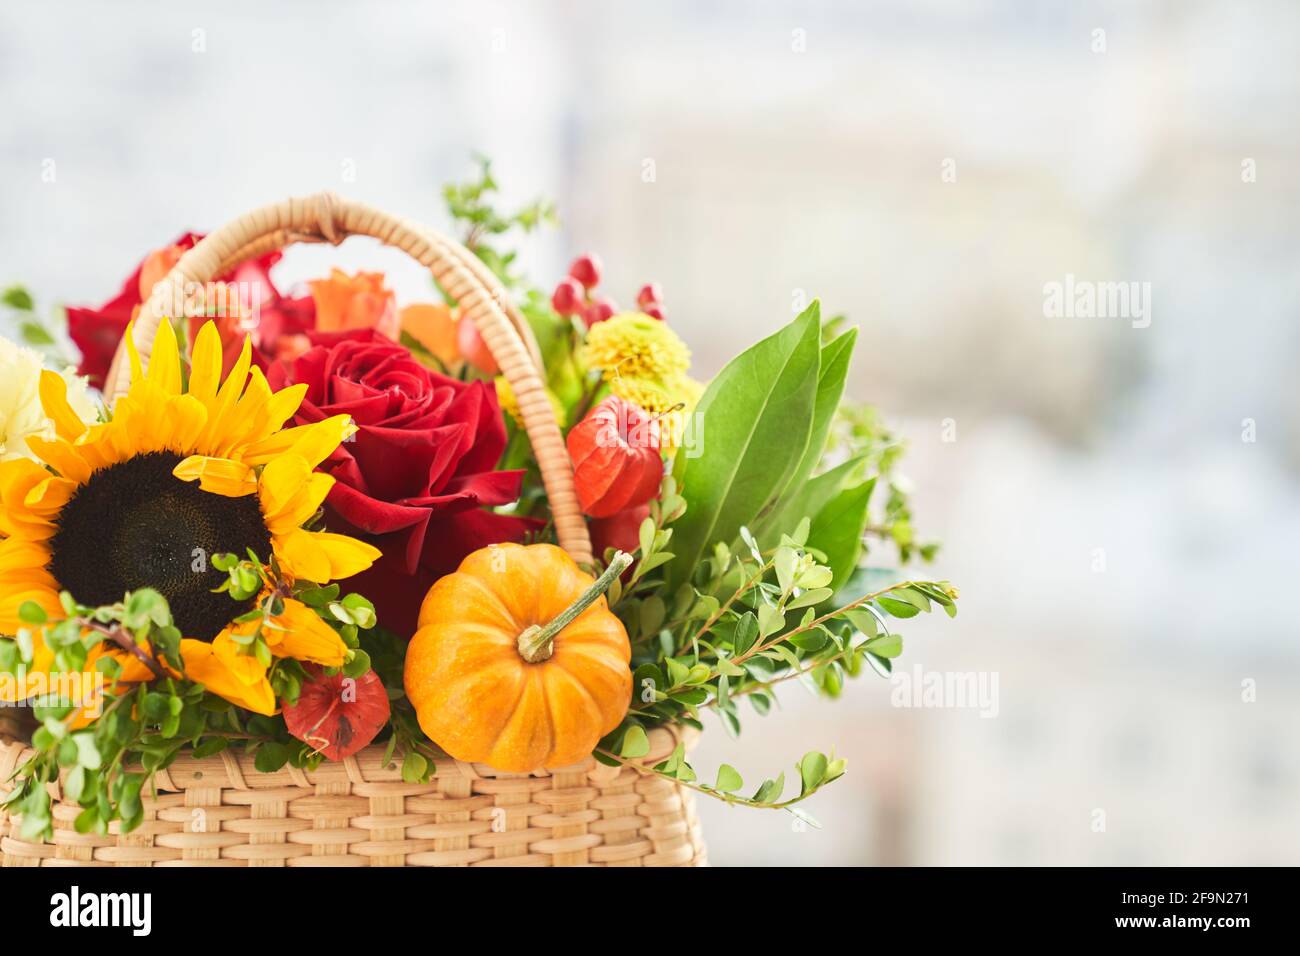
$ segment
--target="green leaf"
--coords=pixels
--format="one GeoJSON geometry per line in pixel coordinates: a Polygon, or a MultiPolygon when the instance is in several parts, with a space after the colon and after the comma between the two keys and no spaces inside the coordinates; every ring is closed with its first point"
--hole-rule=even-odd
{"type": "Polygon", "coordinates": [[[892,616],[900,618],[910,618],[915,616],[919,613],[919,609],[913,605],[905,602],[886,597],[877,598],[877,603],[888,613],[892,616]]]}
{"type": "Polygon", "coordinates": [[[811,527],[811,520],[808,515],[804,515],[799,521],[794,530],[790,532],[790,538],[796,545],[802,548],[806,545],[811,527]]]}
{"type": "Polygon", "coordinates": [[[728,677],[740,677],[744,675],[743,669],[721,654],[717,657],[716,667],[720,675],[728,677]]]}
{"type": "Polygon", "coordinates": [[[646,557],[650,556],[653,550],[653,545],[656,529],[654,520],[648,516],[641,523],[638,529],[638,541],[639,547],[642,557],[646,557]]]}
{"type": "Polygon", "coordinates": [[[95,742],[93,734],[87,731],[75,734],[71,736],[77,747],[77,757],[78,765],[88,770],[96,770],[101,766],[102,758],[95,742]]]}
{"type": "Polygon", "coordinates": [[[678,556],[668,569],[670,589],[689,577],[716,541],[732,542],[744,526],[774,507],[788,487],[806,450],[813,421],[820,357],[820,308],[816,302],[786,327],[737,356],[713,379],[695,409],[701,423],[699,456],[680,454],[675,457],[674,477],[688,503],[686,512],[674,525],[673,551],[678,556]]]}
{"type": "Polygon", "coordinates": [[[643,727],[639,724],[631,724],[625,733],[620,750],[620,755],[629,758],[638,758],[646,756],[649,752],[650,748],[648,737],[643,727]]]}
{"type": "Polygon", "coordinates": [[[880,676],[884,678],[890,678],[892,671],[892,664],[890,659],[881,657],[877,655],[867,652],[864,658],[872,668],[880,676]]]}
{"type": "Polygon", "coordinates": [[[840,404],[858,331],[854,326],[841,334],[822,348],[821,353],[813,421],[809,441],[803,457],[795,471],[793,488],[813,473],[825,450],[828,434],[834,415],[840,404]]]}
{"type": "Polygon", "coordinates": [[[255,768],[262,773],[272,773],[282,768],[288,760],[291,751],[287,745],[276,742],[267,742],[257,750],[254,762],[255,768]]]}
{"type": "Polygon", "coordinates": [[[409,783],[420,783],[426,781],[429,771],[429,762],[424,756],[412,750],[406,753],[402,762],[401,775],[404,782],[409,783]]]}
{"type": "Polygon", "coordinates": [[[40,323],[33,321],[21,322],[20,330],[23,338],[27,344],[38,347],[52,345],[55,341],[52,335],[40,323]]]}
{"type": "Polygon", "coordinates": [[[856,568],[862,552],[862,540],[868,521],[868,508],[874,487],[874,479],[843,489],[824,505],[814,517],[809,537],[809,547],[822,552],[826,557],[825,563],[835,572],[830,587],[837,590],[847,581],[856,568]]]}
{"type": "Polygon", "coordinates": [[[874,613],[861,606],[850,609],[845,615],[856,630],[869,638],[875,637],[880,632],[880,623],[874,613]]]}
{"type": "Polygon", "coordinates": [[[193,749],[193,756],[200,759],[213,756],[227,748],[229,744],[229,740],[224,737],[214,736],[205,740],[193,749]]]}
{"type": "Polygon", "coordinates": [[[752,647],[759,634],[759,626],[757,618],[753,612],[747,610],[739,618],[736,624],[733,641],[733,648],[735,655],[742,655],[752,647]]]}
{"type": "MultiPolygon", "coordinates": [[[[850,482],[859,481],[867,457],[860,455],[843,462],[827,471],[791,487],[778,509],[766,524],[767,528],[779,531],[799,530],[805,518],[809,520],[819,512],[850,482]]],[[[808,545],[811,541],[810,532],[804,536],[804,544],[808,545]]]]}
{"type": "Polygon", "coordinates": [[[885,634],[874,638],[866,642],[863,647],[876,656],[884,658],[893,658],[899,656],[902,652],[903,648],[901,636],[896,634],[885,634]]]}
{"type": "Polygon", "coordinates": [[[44,609],[34,601],[28,600],[22,603],[18,610],[20,620],[24,623],[38,626],[45,623],[47,619],[47,615],[44,609]]]}
{"type": "Polygon", "coordinates": [[[82,766],[78,765],[69,772],[64,783],[64,797],[72,803],[79,803],[85,788],[86,769],[82,766]]]}
{"type": "Polygon", "coordinates": [[[826,774],[828,763],[827,757],[822,753],[813,751],[805,754],[800,763],[799,768],[802,784],[802,789],[801,793],[805,794],[816,788],[822,781],[826,774]]]}
{"type": "Polygon", "coordinates": [[[920,589],[910,588],[901,588],[894,591],[891,596],[899,599],[914,606],[919,610],[928,613],[931,611],[931,604],[930,600],[920,589]]]}
{"type": "Polygon", "coordinates": [[[723,763],[719,768],[715,789],[728,793],[737,791],[743,787],[743,780],[740,774],[731,766],[723,763]]]}
{"type": "Polygon", "coordinates": [[[813,607],[829,599],[833,594],[833,588],[813,588],[805,592],[787,604],[787,610],[793,610],[805,607],[813,607]]]}
{"type": "Polygon", "coordinates": [[[653,594],[643,600],[640,609],[640,630],[643,635],[649,635],[657,632],[665,620],[666,610],[663,599],[657,595],[653,594]]]}
{"type": "Polygon", "coordinates": [[[790,814],[812,827],[816,829],[822,829],[821,824],[813,817],[800,807],[788,807],[787,809],[790,814]]]}
{"type": "Polygon", "coordinates": [[[358,649],[353,652],[353,656],[343,666],[344,676],[355,679],[364,676],[371,668],[371,659],[366,651],[358,649]]]}
{"type": "Polygon", "coordinates": [[[785,616],[779,608],[765,604],[761,604],[758,609],[759,634],[765,638],[782,630],[785,625],[785,616]]]}
{"type": "Polygon", "coordinates": [[[783,593],[789,593],[794,585],[795,566],[799,558],[793,548],[787,547],[782,547],[777,549],[773,562],[779,585],[783,593]]]}
{"type": "Polygon", "coordinates": [[[766,779],[751,798],[754,802],[763,803],[770,803],[779,801],[783,793],[785,784],[785,776],[783,772],[775,779],[766,779]]]}
{"type": "Polygon", "coordinates": [[[796,635],[788,640],[792,644],[803,651],[815,652],[824,647],[828,639],[827,633],[822,628],[814,628],[796,635]]]}
{"type": "Polygon", "coordinates": [[[0,295],[0,300],[6,305],[20,311],[31,311],[34,306],[33,299],[24,287],[16,285],[4,290],[0,295]]]}
{"type": "Polygon", "coordinates": [[[19,658],[22,662],[30,664],[33,660],[34,650],[34,644],[31,631],[25,628],[20,628],[14,639],[19,653],[19,658]]]}

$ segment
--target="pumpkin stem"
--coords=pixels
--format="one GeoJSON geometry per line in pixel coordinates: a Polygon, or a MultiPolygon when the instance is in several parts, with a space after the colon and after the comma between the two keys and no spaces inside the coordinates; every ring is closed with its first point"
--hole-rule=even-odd
{"type": "Polygon", "coordinates": [[[613,556],[609,565],[590,587],[585,591],[567,608],[545,626],[532,625],[519,634],[517,644],[519,653],[528,663],[539,663],[551,657],[556,636],[601,597],[632,562],[632,555],[619,550],[613,556]]]}

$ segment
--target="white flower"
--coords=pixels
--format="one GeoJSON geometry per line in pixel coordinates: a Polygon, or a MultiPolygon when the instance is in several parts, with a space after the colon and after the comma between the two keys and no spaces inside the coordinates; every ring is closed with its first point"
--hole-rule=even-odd
{"type": "MultiPolygon", "coordinates": [[[[39,396],[39,380],[42,367],[41,357],[34,352],[0,336],[0,461],[24,457],[36,460],[27,445],[27,437],[37,437],[49,440],[57,436],[54,427],[45,414],[39,396]]],[[[68,369],[61,373],[67,383],[67,399],[74,412],[86,423],[94,423],[98,417],[95,405],[88,392],[86,381],[68,369]]]]}

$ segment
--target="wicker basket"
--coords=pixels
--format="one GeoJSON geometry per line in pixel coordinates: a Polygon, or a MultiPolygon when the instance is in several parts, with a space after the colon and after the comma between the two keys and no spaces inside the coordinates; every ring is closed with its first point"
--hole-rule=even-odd
{"type": "MultiPolygon", "coordinates": [[[[0,810],[0,862],[5,866],[236,866],[701,865],[706,859],[690,791],[677,784],[631,767],[611,768],[590,760],[566,769],[516,775],[442,756],[428,784],[405,784],[396,765],[382,766],[383,747],[374,745],[341,762],[325,762],[312,772],[288,767],[269,775],[254,770],[252,758],[227,752],[203,760],[184,756],[155,777],[156,794],[145,798],[145,822],[130,834],[78,834],[72,825],[79,806],[62,802],[58,786],[52,784],[54,835],[52,842],[32,843],[20,837],[20,818],[0,810]]],[[[574,492],[571,467],[555,415],[544,392],[537,346],[528,325],[496,280],[474,255],[452,240],[362,204],[324,193],[262,207],[210,234],[187,252],[142,306],[134,327],[135,345],[146,363],[157,325],[174,310],[174,289],[197,288],[246,260],[297,242],[340,242],[352,235],[367,235],[403,250],[429,269],[475,324],[514,392],[546,486],[559,542],[578,562],[591,561],[590,541],[574,492]]],[[[25,710],[0,709],[0,796],[9,791],[7,779],[29,752],[20,724],[25,710]]],[[[650,752],[639,762],[647,767],[667,757],[682,739],[678,731],[660,728],[650,733],[650,752]]],[[[130,372],[121,345],[104,389],[110,402],[126,392],[130,372]]]]}

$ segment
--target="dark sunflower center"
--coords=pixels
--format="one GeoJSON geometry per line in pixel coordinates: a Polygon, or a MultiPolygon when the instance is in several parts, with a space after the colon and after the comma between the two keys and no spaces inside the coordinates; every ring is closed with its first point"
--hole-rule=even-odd
{"type": "Polygon", "coordinates": [[[270,540],[256,495],[233,498],[201,490],[197,482],[183,482],[171,473],[183,458],[172,452],[155,452],[137,456],[94,473],[61,510],[51,545],[50,569],[57,582],[81,604],[95,606],[121,601],[126,592],[152,586],[168,599],[175,623],[184,636],[211,641],[234,618],[252,606],[255,599],[237,603],[226,593],[211,593],[226,577],[211,566],[214,554],[233,553],[245,558],[248,548],[264,558],[270,555],[270,540]]]}

